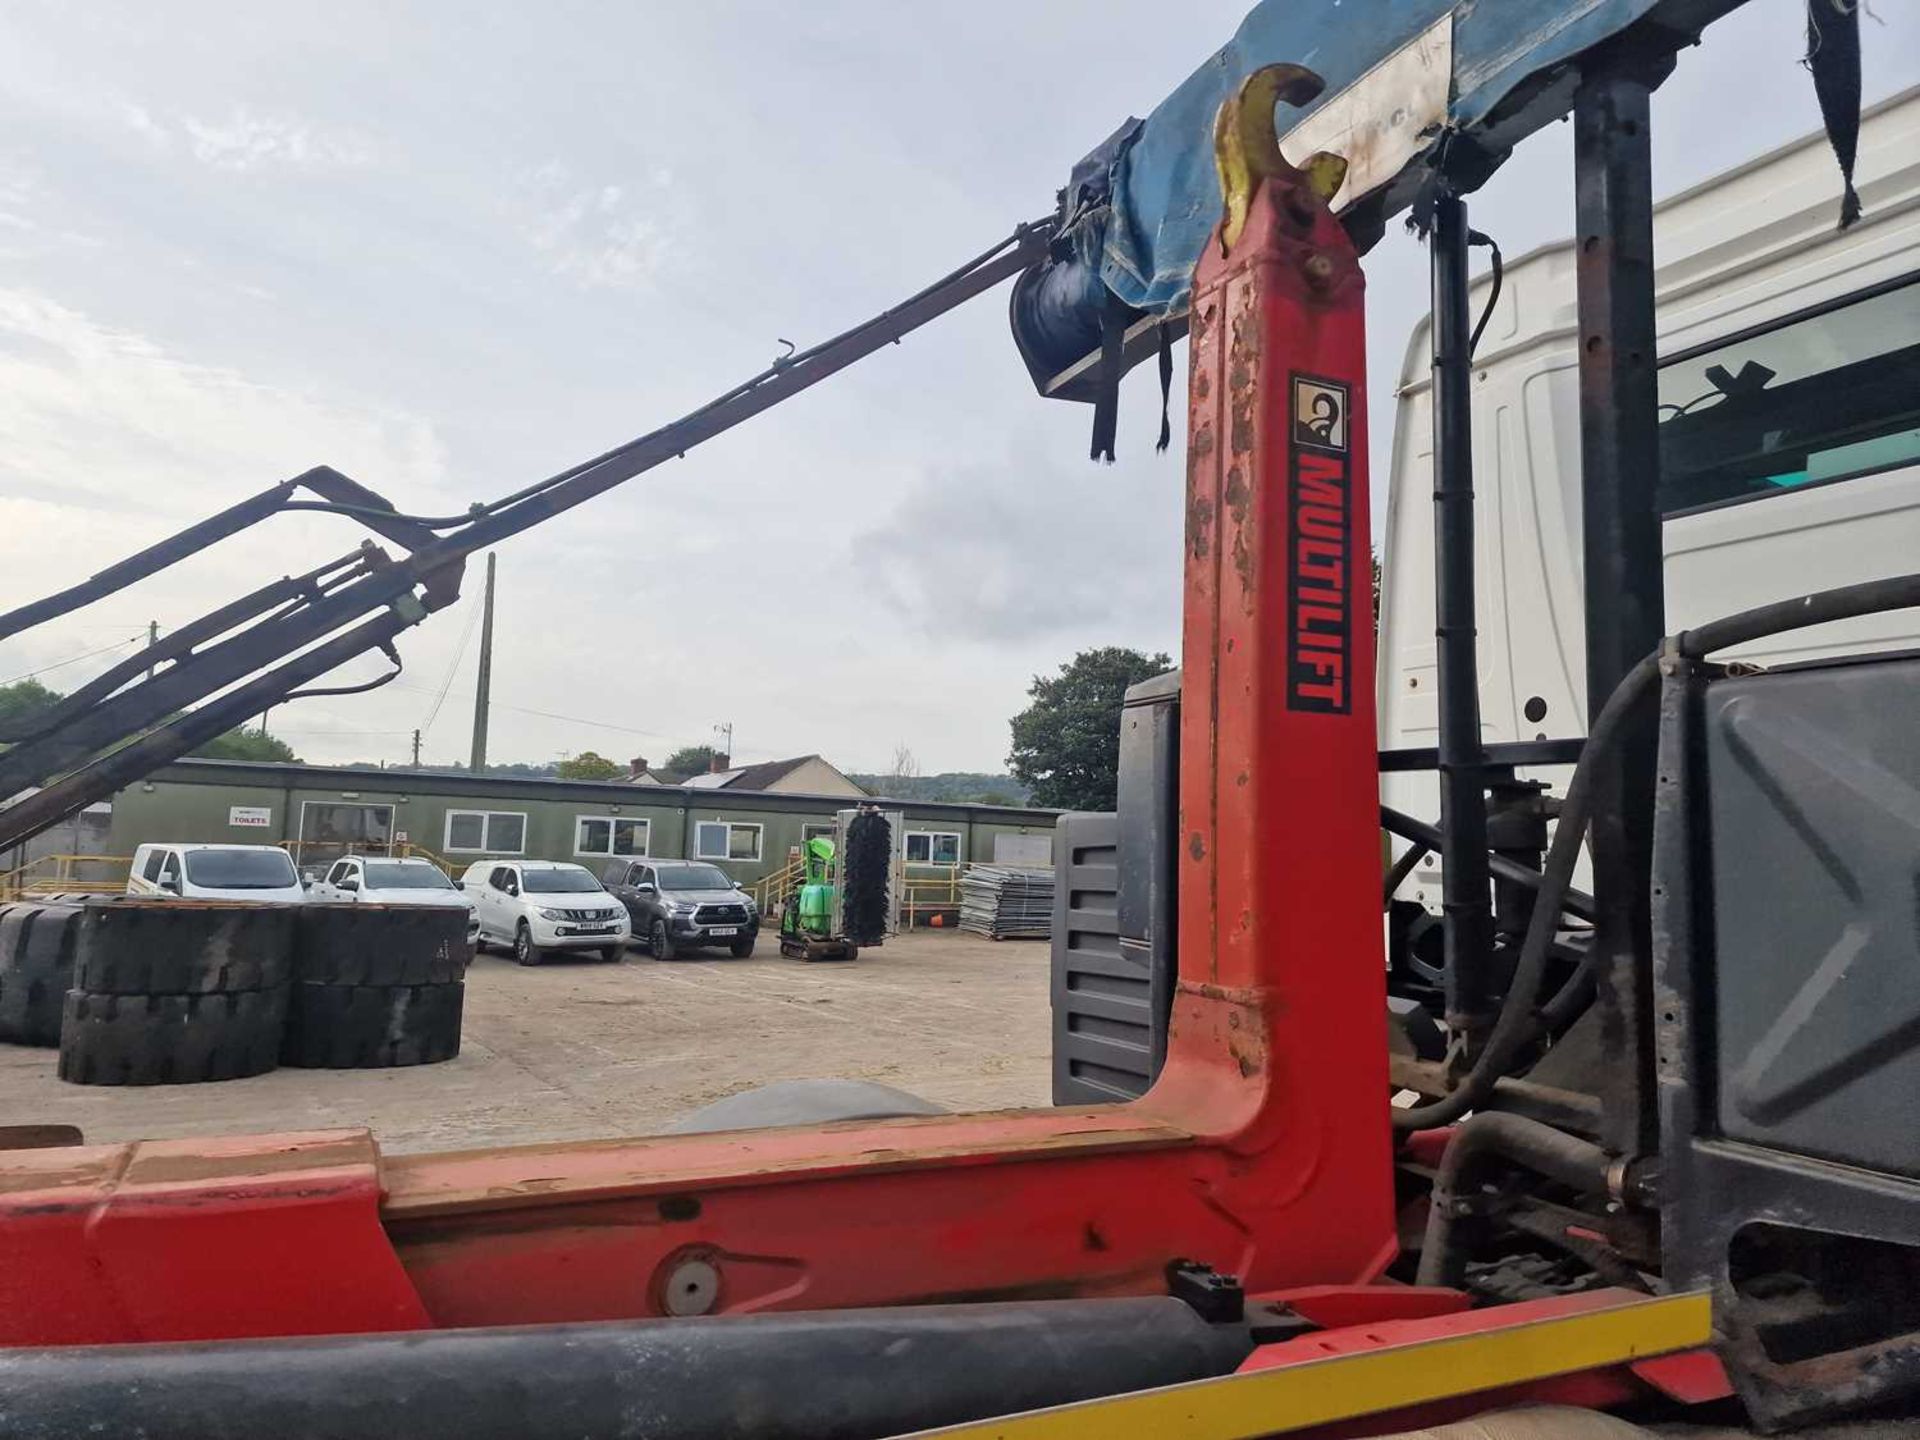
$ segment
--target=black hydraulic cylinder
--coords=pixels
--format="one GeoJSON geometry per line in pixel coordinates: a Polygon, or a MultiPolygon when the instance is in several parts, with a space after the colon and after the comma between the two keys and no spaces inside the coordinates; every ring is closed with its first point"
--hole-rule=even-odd
{"type": "Polygon", "coordinates": [[[1493,926],[1489,882],[1487,812],[1478,687],[1475,576],[1475,531],[1471,417],[1471,368],[1468,281],[1468,228],[1465,202],[1444,192],[1437,200],[1431,237],[1434,524],[1442,882],[1447,1023],[1474,1044],[1490,1022],[1493,926]]]}
{"type": "Polygon", "coordinates": [[[65,1440],[78,1435],[137,1435],[149,1440],[324,1440],[404,1435],[409,1440],[617,1440],[859,1440],[1230,1373],[1253,1349],[1247,1326],[1209,1324],[1180,1299],[1145,1297],[943,1306],[278,1340],[0,1351],[0,1433],[12,1440],[65,1440]]]}

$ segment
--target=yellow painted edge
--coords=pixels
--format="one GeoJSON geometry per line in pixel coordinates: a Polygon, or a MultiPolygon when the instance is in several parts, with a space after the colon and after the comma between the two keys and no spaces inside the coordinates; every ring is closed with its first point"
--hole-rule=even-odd
{"type": "Polygon", "coordinates": [[[944,1440],[1086,1440],[1086,1436],[1243,1440],[1704,1346],[1711,1338],[1711,1304],[1705,1292],[1668,1297],[1638,1298],[1604,1309],[1514,1325],[1509,1328],[1339,1356],[920,1432],[944,1440]]]}

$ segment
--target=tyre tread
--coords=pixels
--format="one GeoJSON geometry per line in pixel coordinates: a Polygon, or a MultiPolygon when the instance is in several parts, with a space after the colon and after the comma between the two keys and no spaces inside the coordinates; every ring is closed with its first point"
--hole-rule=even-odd
{"type": "Polygon", "coordinates": [[[95,995],[202,995],[259,992],[284,988],[291,976],[294,913],[288,906],[123,900],[86,905],[79,921],[72,988],[95,995]]]}
{"type": "Polygon", "coordinates": [[[20,903],[0,907],[0,1041],[47,1047],[59,1045],[65,992],[73,985],[77,929],[81,913],[79,905],[62,903],[20,903]]]}
{"type": "Polygon", "coordinates": [[[137,1086],[222,1081],[264,1073],[277,1066],[288,993],[283,989],[177,994],[100,994],[72,988],[65,997],[58,1072],[61,1079],[77,1084],[137,1086]]]}
{"type": "Polygon", "coordinates": [[[436,1063],[452,1059],[459,1053],[465,982],[456,980],[439,984],[404,986],[351,986],[303,982],[294,986],[281,1053],[281,1063],[292,1067],[338,1069],[384,1068],[436,1063]]]}
{"type": "Polygon", "coordinates": [[[455,907],[315,904],[302,907],[294,943],[294,975],[299,982],[351,986],[392,987],[454,983],[463,979],[471,957],[467,939],[467,911],[455,907]]]}

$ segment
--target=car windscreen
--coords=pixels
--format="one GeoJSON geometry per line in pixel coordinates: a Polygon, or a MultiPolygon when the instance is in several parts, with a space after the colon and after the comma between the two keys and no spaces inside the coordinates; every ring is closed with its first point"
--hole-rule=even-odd
{"type": "Polygon", "coordinates": [[[299,882],[291,858],[281,850],[230,850],[210,849],[189,851],[185,859],[185,878],[193,885],[213,889],[276,889],[296,886],[299,882]]]}
{"type": "Polygon", "coordinates": [[[734,884],[726,875],[715,867],[704,865],[663,866],[658,869],[660,888],[675,891],[718,890],[733,890],[734,884]]]}
{"type": "Polygon", "coordinates": [[[599,892],[602,887],[592,875],[583,869],[569,868],[540,869],[528,868],[521,873],[524,891],[531,893],[580,893],[599,892]]]}
{"type": "Polygon", "coordinates": [[[418,890],[453,890],[455,886],[441,871],[429,864],[406,865],[369,863],[365,866],[366,886],[371,889],[418,890]]]}

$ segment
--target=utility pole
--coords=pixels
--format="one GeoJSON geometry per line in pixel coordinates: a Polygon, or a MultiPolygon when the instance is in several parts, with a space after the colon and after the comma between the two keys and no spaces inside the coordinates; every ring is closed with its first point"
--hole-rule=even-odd
{"type": "MultiPolygon", "coordinates": [[[[149,653],[156,646],[159,636],[158,620],[149,622],[148,631],[148,645],[149,653]]],[[[154,677],[155,667],[150,663],[146,671],[145,679],[150,680],[154,677]]]]}
{"type": "Polygon", "coordinates": [[[484,772],[486,762],[493,639],[496,555],[489,551],[487,558],[481,637],[476,687],[470,770],[477,774],[484,772]]]}
{"type": "Polygon", "coordinates": [[[417,727],[412,733],[412,750],[411,767],[417,769],[420,765],[422,733],[417,727]]]}

